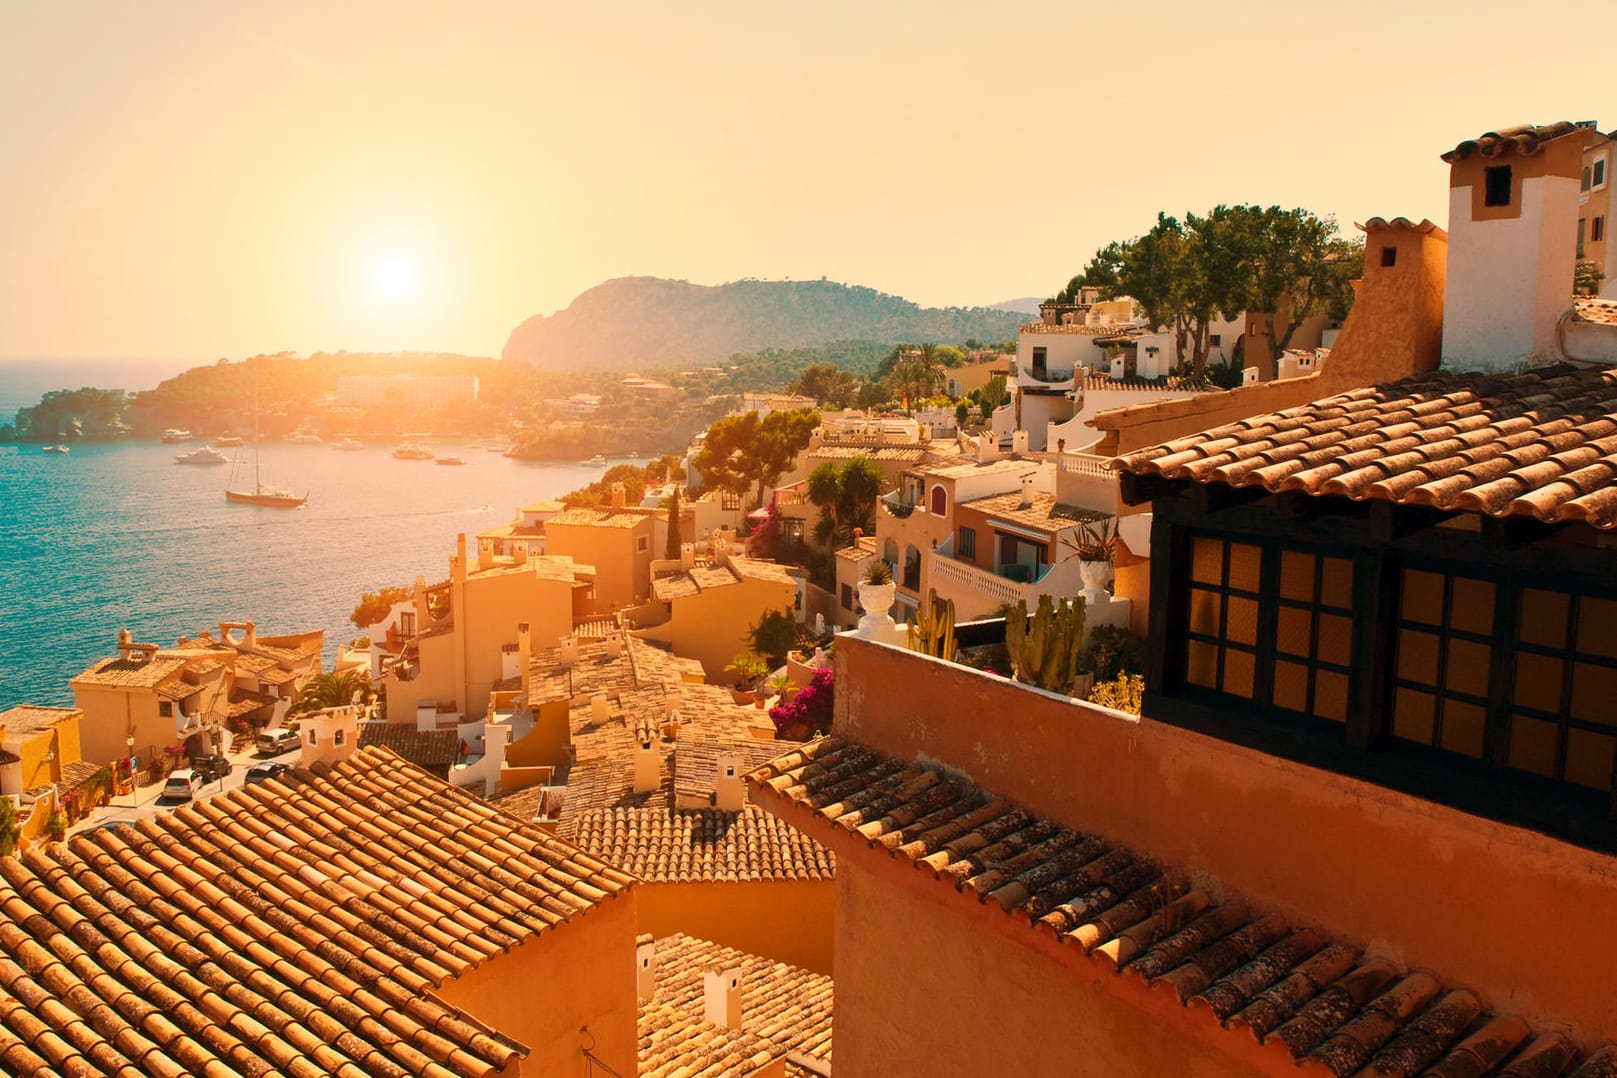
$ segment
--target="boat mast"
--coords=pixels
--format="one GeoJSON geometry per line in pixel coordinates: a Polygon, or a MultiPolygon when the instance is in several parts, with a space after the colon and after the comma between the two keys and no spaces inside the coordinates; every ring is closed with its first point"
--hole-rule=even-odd
{"type": "Polygon", "coordinates": [[[255,495],[262,493],[262,489],[259,471],[259,443],[260,439],[259,426],[259,399],[258,394],[259,386],[258,382],[259,374],[258,367],[255,363],[253,380],[254,420],[253,454],[254,474],[255,483],[254,485],[255,495]]]}

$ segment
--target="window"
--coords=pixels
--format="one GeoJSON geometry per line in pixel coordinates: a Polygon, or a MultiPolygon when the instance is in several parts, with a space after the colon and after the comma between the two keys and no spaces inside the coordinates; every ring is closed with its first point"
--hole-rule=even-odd
{"type": "Polygon", "coordinates": [[[1047,349],[1043,347],[1032,347],[1032,373],[1035,378],[1043,379],[1047,378],[1047,349]]]}
{"type": "Polygon", "coordinates": [[[932,488],[930,501],[931,505],[931,514],[939,516],[947,515],[947,494],[943,486],[937,485],[932,488]]]}
{"type": "Polygon", "coordinates": [[[848,584],[842,584],[840,590],[840,604],[843,609],[852,611],[854,608],[852,587],[848,584]]]}
{"type": "Polygon", "coordinates": [[[416,632],[416,616],[414,610],[401,612],[399,619],[399,632],[405,636],[413,636],[416,632]]]}
{"type": "Polygon", "coordinates": [[[649,538],[645,536],[641,536],[637,538],[636,546],[637,552],[643,553],[649,550],[649,538]]]}
{"type": "Polygon", "coordinates": [[[960,556],[968,558],[975,558],[976,552],[975,529],[963,526],[958,529],[958,552],[960,556]]]}
{"type": "Polygon", "coordinates": [[[1382,267],[1390,268],[1396,266],[1397,256],[1397,249],[1395,246],[1387,245],[1381,248],[1381,256],[1380,263],[1382,267]]]}
{"type": "Polygon", "coordinates": [[[344,731],[341,729],[337,729],[334,733],[334,737],[333,739],[334,745],[340,746],[344,744],[344,731]]]}
{"type": "Polygon", "coordinates": [[[1221,347],[1221,334],[1209,334],[1209,347],[1221,347]]]}
{"type": "Polygon", "coordinates": [[[1491,166],[1484,170],[1484,205],[1490,207],[1502,207],[1511,205],[1512,169],[1510,165],[1491,166]]]}
{"type": "Polygon", "coordinates": [[[1346,718],[1352,642],[1352,563],[1346,559],[1288,549],[1281,551],[1272,696],[1274,706],[1342,723],[1346,718]]]}
{"type": "Polygon", "coordinates": [[[1592,172],[1592,187],[1597,189],[1605,185],[1606,179],[1606,159],[1602,157],[1594,162],[1592,172]]]}
{"type": "Polygon", "coordinates": [[[1392,737],[1477,759],[1482,757],[1493,647],[1493,629],[1496,586],[1491,581],[1408,568],[1401,571],[1389,731],[1392,737]]]}
{"type": "Polygon", "coordinates": [[[1591,223],[1590,238],[1591,242],[1601,242],[1604,238],[1604,217],[1594,217],[1591,223]]]}
{"type": "Polygon", "coordinates": [[[1585,254],[1586,219],[1580,218],[1578,221],[1577,231],[1576,252],[1576,257],[1583,258],[1585,254]]]}
{"type": "Polygon", "coordinates": [[[1520,593],[1513,686],[1509,706],[1509,733],[1505,759],[1509,768],[1559,781],[1611,791],[1617,756],[1617,638],[1609,631],[1617,614],[1617,601],[1587,594],[1525,588],[1520,593]]]}
{"type": "Polygon", "coordinates": [[[317,745],[317,739],[315,730],[311,728],[308,732],[307,741],[308,745],[313,746],[317,745]]]}
{"type": "Polygon", "coordinates": [[[721,509],[728,511],[740,510],[741,505],[741,494],[730,491],[722,491],[720,497],[721,509]]]}
{"type": "Polygon", "coordinates": [[[1185,677],[1188,683],[1250,700],[1253,696],[1257,651],[1258,600],[1261,552],[1257,545],[1198,536],[1192,542],[1185,677]]]}

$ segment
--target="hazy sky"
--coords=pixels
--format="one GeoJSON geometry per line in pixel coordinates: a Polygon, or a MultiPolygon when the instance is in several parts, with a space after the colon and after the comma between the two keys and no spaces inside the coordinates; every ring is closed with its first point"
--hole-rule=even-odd
{"type": "Polygon", "coordinates": [[[1464,137],[1513,123],[1593,118],[1616,128],[1611,2],[1134,3],[908,2],[473,3],[465,4],[0,0],[0,355],[230,357],[275,350],[439,349],[498,355],[512,326],[608,278],[639,273],[715,283],[746,276],[835,279],[870,286],[929,305],[982,304],[1058,290],[1100,244],[1144,231],[1156,215],[1240,200],[1303,206],[1350,224],[1373,215],[1445,218],[1446,169],[1437,155],[1464,137]]]}

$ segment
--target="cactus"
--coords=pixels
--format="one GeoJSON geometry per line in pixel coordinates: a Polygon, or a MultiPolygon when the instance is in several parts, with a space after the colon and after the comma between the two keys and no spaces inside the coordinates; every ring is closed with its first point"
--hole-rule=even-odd
{"type": "Polygon", "coordinates": [[[1057,601],[1047,594],[1040,597],[1037,609],[1032,618],[1028,616],[1025,601],[1020,602],[1006,620],[1006,645],[1018,680],[1055,692],[1068,693],[1073,683],[1084,636],[1085,604],[1081,596],[1057,601]]]}
{"type": "Polygon", "coordinates": [[[908,647],[912,650],[952,661],[957,651],[954,635],[955,607],[953,599],[945,600],[940,604],[934,587],[929,592],[926,607],[918,610],[908,625],[908,647]]]}

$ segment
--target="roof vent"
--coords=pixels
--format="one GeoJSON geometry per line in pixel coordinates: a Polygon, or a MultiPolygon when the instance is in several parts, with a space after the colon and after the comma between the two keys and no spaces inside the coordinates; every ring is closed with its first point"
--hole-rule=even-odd
{"type": "Polygon", "coordinates": [[[714,1025],[738,1031],[742,1029],[743,1016],[742,999],[742,973],[740,967],[713,965],[704,972],[704,1018],[714,1025]]]}

